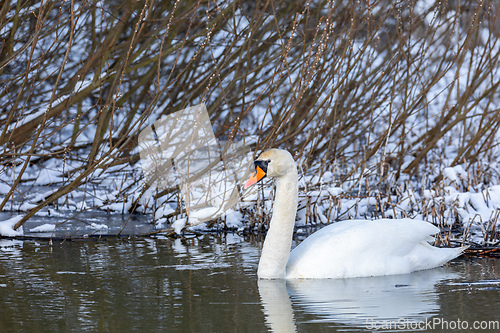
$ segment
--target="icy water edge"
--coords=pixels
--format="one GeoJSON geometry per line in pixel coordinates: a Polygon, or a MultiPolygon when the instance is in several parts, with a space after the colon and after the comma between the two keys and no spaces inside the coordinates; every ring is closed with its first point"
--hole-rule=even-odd
{"type": "Polygon", "coordinates": [[[258,281],[256,271],[262,240],[258,237],[244,237],[234,234],[221,235],[205,235],[190,239],[146,238],[132,238],[68,241],[23,241],[7,239],[0,239],[0,332],[71,332],[92,331],[115,332],[137,331],[186,332],[268,332],[399,331],[445,331],[468,332],[477,327],[483,332],[495,332],[500,318],[497,310],[500,305],[500,261],[493,259],[457,259],[446,267],[404,275],[368,278],[329,280],[275,281],[258,281]]]}

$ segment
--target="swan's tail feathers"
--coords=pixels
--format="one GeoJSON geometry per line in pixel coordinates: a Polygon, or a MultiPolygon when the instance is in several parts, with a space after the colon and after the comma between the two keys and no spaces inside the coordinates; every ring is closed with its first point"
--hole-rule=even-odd
{"type": "Polygon", "coordinates": [[[417,257],[421,259],[415,261],[415,270],[428,269],[437,267],[443,265],[449,261],[454,259],[460,256],[468,247],[468,246],[457,247],[453,248],[441,248],[433,246],[428,243],[424,241],[420,243],[421,247],[420,248],[421,251],[417,257]]]}
{"type": "Polygon", "coordinates": [[[444,254],[446,254],[443,259],[444,259],[444,262],[446,262],[454,259],[462,255],[469,247],[470,246],[460,246],[462,247],[448,248],[439,248],[440,252],[444,254]]]}
{"type": "Polygon", "coordinates": [[[457,257],[463,254],[470,246],[471,245],[464,245],[466,246],[462,246],[456,249],[460,250],[457,252],[459,252],[457,256],[457,257]]]}

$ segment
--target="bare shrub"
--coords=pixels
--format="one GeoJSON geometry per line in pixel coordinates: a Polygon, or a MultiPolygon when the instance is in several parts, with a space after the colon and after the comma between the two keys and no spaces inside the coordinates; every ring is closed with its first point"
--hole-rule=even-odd
{"type": "MultiPolygon", "coordinates": [[[[425,1],[216,1],[91,1],[5,1],[0,7],[0,135],[2,184],[8,187],[0,201],[0,210],[19,209],[25,202],[31,205],[18,226],[48,205],[69,205],[76,195],[87,203],[76,208],[112,210],[139,211],[157,210],[159,204],[143,198],[148,189],[140,181],[137,144],[139,132],[162,116],[205,101],[217,138],[230,141],[256,135],[255,151],[279,146],[293,151],[311,188],[319,185],[311,180],[331,172],[330,185],[343,187],[346,196],[377,197],[377,214],[385,215],[388,207],[396,207],[411,187],[419,196],[443,180],[442,169],[466,164],[469,171],[482,166],[488,169],[471,186],[488,186],[498,181],[498,169],[484,162],[498,159],[498,134],[500,115],[497,105],[500,9],[496,1],[446,1],[427,6],[425,1]],[[34,195],[30,192],[39,185],[50,185],[50,190],[34,195]]],[[[181,203],[176,188],[153,194],[153,199],[181,203]]],[[[310,221],[322,222],[315,208],[309,208],[310,221]]],[[[170,219],[183,213],[181,208],[165,215],[170,219]]],[[[329,218],[338,203],[330,198],[329,218]]],[[[419,212],[427,216],[429,209],[418,203],[419,212]]]]}

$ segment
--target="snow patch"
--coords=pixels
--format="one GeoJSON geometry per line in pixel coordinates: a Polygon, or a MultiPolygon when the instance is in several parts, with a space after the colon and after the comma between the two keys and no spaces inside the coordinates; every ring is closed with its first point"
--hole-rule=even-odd
{"type": "Polygon", "coordinates": [[[186,219],[182,218],[184,219],[179,219],[172,223],[171,227],[174,229],[175,233],[180,235],[182,231],[186,224],[186,219]]]}
{"type": "Polygon", "coordinates": [[[50,224],[46,223],[30,229],[30,232],[34,233],[53,232],[56,226],[55,224],[50,224]]]}
{"type": "Polygon", "coordinates": [[[21,236],[25,233],[23,233],[23,228],[22,226],[20,227],[16,230],[14,230],[14,226],[17,222],[21,220],[23,216],[22,215],[18,215],[4,221],[0,221],[0,235],[3,236],[12,237],[21,236]]]}
{"type": "Polygon", "coordinates": [[[109,227],[107,225],[103,224],[91,223],[89,227],[93,229],[102,230],[107,230],[109,227]]]}

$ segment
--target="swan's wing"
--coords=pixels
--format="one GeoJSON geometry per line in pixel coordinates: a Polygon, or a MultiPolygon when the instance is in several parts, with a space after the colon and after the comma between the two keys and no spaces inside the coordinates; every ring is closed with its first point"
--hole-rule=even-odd
{"type": "Polygon", "coordinates": [[[287,268],[287,276],[291,278],[328,278],[351,277],[395,274],[406,273],[416,270],[439,266],[444,258],[451,259],[449,253],[442,255],[434,250],[442,250],[428,245],[426,241],[440,230],[428,222],[407,219],[391,220],[383,219],[374,221],[360,220],[347,221],[335,223],[324,228],[310,236],[291,252],[287,268]],[[436,255],[439,260],[435,260],[436,255]]]}

